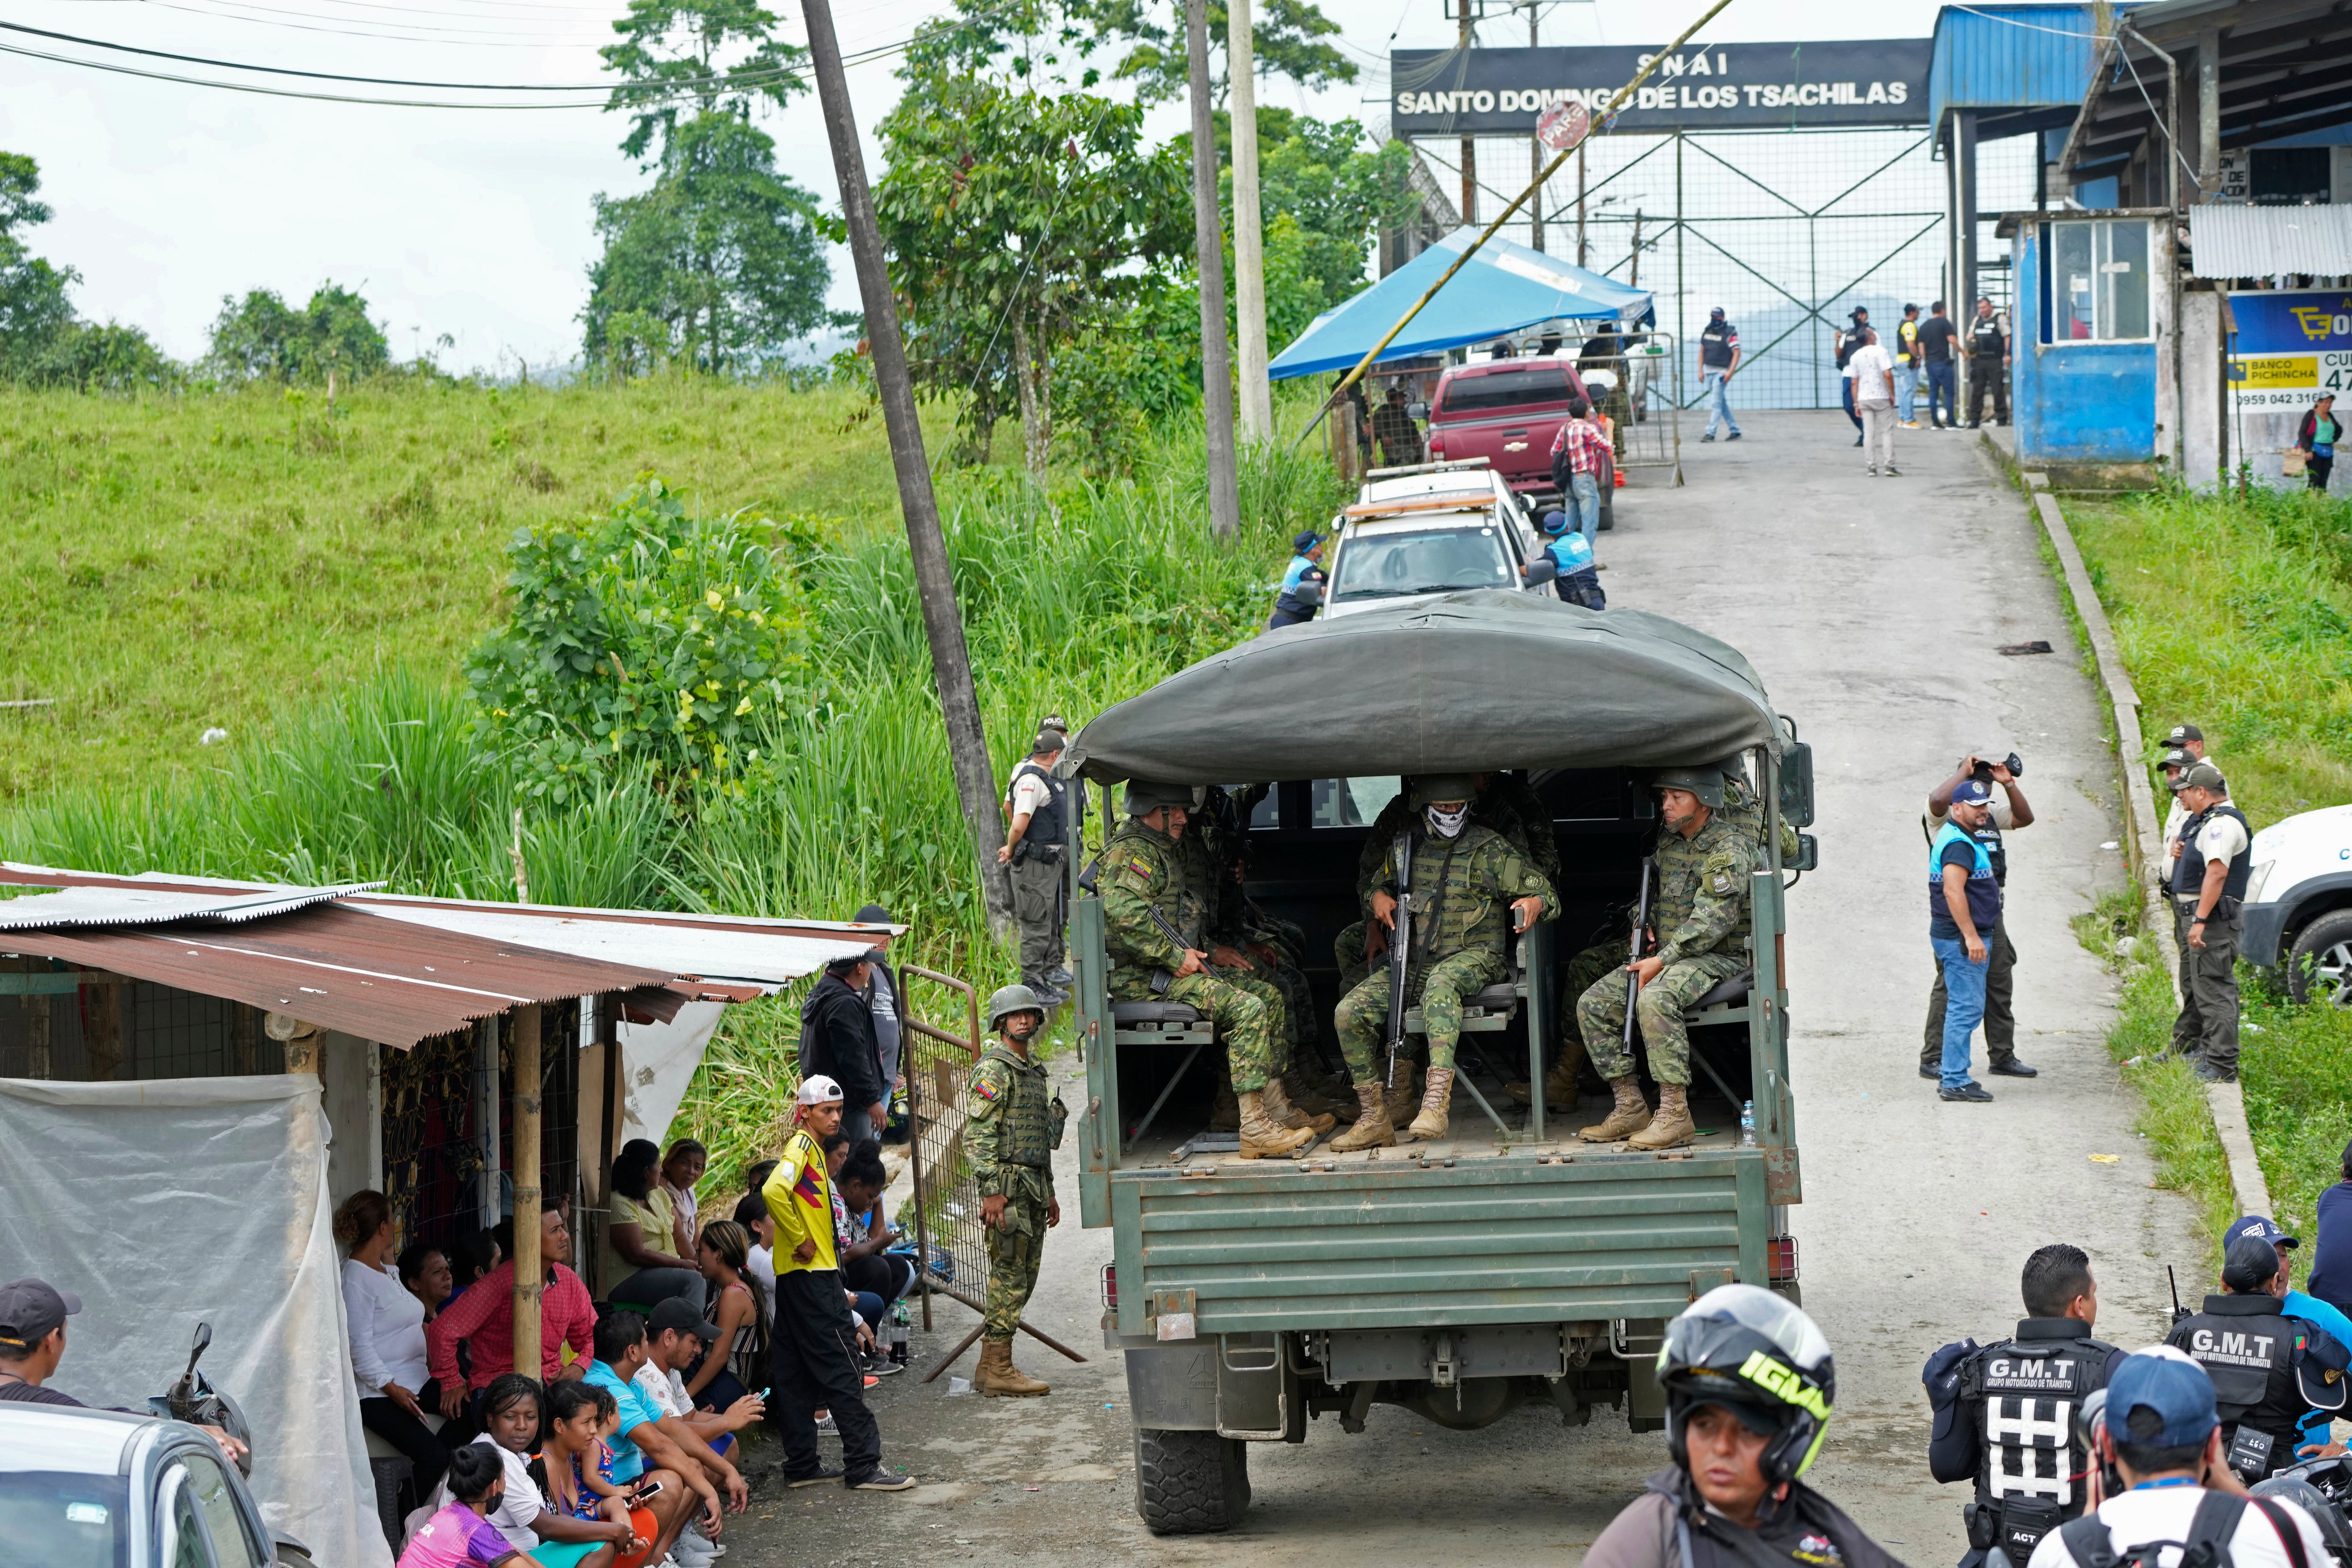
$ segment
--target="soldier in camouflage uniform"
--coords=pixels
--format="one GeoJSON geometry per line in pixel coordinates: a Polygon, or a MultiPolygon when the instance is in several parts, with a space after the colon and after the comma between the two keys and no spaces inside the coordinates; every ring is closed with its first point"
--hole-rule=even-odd
{"type": "Polygon", "coordinates": [[[1020,1317],[1037,1283],[1045,1230],[1059,1225],[1060,1208],[1052,1186],[1051,1152],[1060,1142],[1067,1110],[1057,1094],[1049,1094],[1045,1067],[1030,1057],[1031,1043],[1045,1023],[1045,1005],[1026,984],[1001,988],[989,999],[990,1029],[1000,1037],[976,1062],[968,1085],[962,1145],[977,1183],[990,1264],[981,1356],[973,1388],[986,1397],[1045,1395],[1050,1385],[1022,1374],[1011,1361],[1011,1347],[1020,1317]]]}
{"type": "MultiPolygon", "coordinates": [[[[1440,1139],[1446,1132],[1463,999],[1509,973],[1507,947],[1511,933],[1556,916],[1559,907],[1553,889],[1508,839],[1469,820],[1475,782],[1465,775],[1442,775],[1416,781],[1412,798],[1423,821],[1415,833],[1411,879],[1414,905],[1407,984],[1408,1002],[1420,1001],[1431,1055],[1419,1113],[1405,1132],[1407,1139],[1440,1139]]],[[[1385,971],[1368,975],[1340,1001],[1336,1021],[1361,1106],[1356,1127],[1332,1143],[1339,1151],[1389,1144],[1399,1137],[1383,1100],[1381,1052],[1389,1024],[1389,976],[1385,971]]],[[[1398,879],[1392,839],[1371,892],[1372,917],[1386,927],[1393,915],[1398,879]]]]}
{"type": "Polygon", "coordinates": [[[1723,814],[1723,774],[1713,767],[1663,772],[1653,783],[1661,792],[1661,819],[1653,928],[1664,937],[1654,952],[1629,966],[1641,981],[1634,1013],[1662,1099],[1654,1118],[1640,1091],[1635,1063],[1623,1044],[1627,973],[1622,969],[1590,985],[1578,1003],[1578,1021],[1594,1065],[1609,1081],[1616,1101],[1611,1116],[1580,1134],[1591,1142],[1626,1140],[1633,1149],[1662,1149],[1690,1142],[1696,1131],[1688,1110],[1689,1039],[1682,1014],[1694,1000],[1750,963],[1748,879],[1757,864],[1755,838],[1723,814]]]}
{"type": "Polygon", "coordinates": [[[1246,958],[1223,944],[1208,950],[1210,879],[1205,849],[1186,847],[1192,793],[1185,787],[1132,780],[1124,794],[1127,819],[1106,845],[1098,873],[1110,966],[1107,987],[1112,1000],[1153,1000],[1189,1005],[1212,1019],[1223,1042],[1237,1098],[1241,1155],[1246,1159],[1287,1153],[1333,1124],[1325,1117],[1318,1128],[1291,1107],[1277,1077],[1284,1068],[1285,1003],[1276,988],[1249,971],[1246,958]]]}

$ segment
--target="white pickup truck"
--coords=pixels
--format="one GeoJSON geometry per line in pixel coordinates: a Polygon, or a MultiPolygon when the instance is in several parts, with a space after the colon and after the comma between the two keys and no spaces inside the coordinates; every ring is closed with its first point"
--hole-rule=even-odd
{"type": "Polygon", "coordinates": [[[2244,906],[2241,956],[2258,968],[2284,967],[2284,979],[2296,1002],[2328,1001],[2338,1006],[2352,1007],[2352,804],[2298,814],[2259,830],[2252,840],[2252,865],[2244,906]]]}
{"type": "Polygon", "coordinates": [[[1481,458],[1372,472],[1362,486],[1359,501],[1342,510],[1332,523],[1333,551],[1324,600],[1326,619],[1477,588],[1527,588],[1549,595],[1546,583],[1528,584],[1518,570],[1538,550],[1538,533],[1509,485],[1481,458]]]}

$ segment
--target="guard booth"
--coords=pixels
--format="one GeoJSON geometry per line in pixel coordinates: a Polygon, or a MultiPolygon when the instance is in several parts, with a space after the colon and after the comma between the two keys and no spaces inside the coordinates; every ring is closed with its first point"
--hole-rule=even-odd
{"type": "Polygon", "coordinates": [[[2016,461],[2049,472],[2062,488],[2107,489],[2146,482],[2153,464],[2169,458],[2179,424],[2179,367],[2168,347],[2174,340],[2173,226],[2165,208],[2024,213],[2003,214],[1997,231],[2014,244],[2021,286],[2012,348],[2016,461]]]}

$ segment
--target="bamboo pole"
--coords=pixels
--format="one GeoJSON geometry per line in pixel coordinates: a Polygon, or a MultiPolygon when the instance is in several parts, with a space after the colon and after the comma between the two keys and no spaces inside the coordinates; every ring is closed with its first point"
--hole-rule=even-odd
{"type": "MultiPolygon", "coordinates": [[[[1570,148],[1562,150],[1537,174],[1528,187],[1504,208],[1429,289],[1410,306],[1385,335],[1335,387],[1316,417],[1293,443],[1293,450],[1328,412],[1339,405],[1349,388],[1367,374],[1389,345],[1485,244],[1530,199],[1586,139],[1581,137],[1570,148]]],[[[1617,113],[1665,58],[1673,54],[1730,4],[1730,0],[1718,0],[1637,72],[1591,120],[1596,126],[1617,113]]]]}
{"type": "Polygon", "coordinates": [[[512,1331],[514,1369],[526,1376],[537,1379],[542,1368],[541,1301],[545,1268],[541,1247],[541,1006],[535,1003],[518,1007],[511,1015],[511,1076],[514,1275],[512,1331]]]}

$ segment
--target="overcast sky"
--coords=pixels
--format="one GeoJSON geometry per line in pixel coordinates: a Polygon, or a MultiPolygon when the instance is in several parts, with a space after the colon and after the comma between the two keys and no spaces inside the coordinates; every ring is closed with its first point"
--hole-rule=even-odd
{"type": "MultiPolygon", "coordinates": [[[[224,295],[268,286],[299,303],[323,279],[361,289],[402,358],[446,331],[457,343],[443,361],[454,368],[559,364],[575,354],[586,268],[594,255],[591,196],[636,190],[645,180],[616,148],[626,122],[591,108],[517,112],[370,107],[268,97],[159,81],[0,52],[0,150],[34,155],[57,218],[30,236],[35,251],[83,275],[75,300],[84,315],[139,324],[176,357],[197,355],[224,295]]],[[[569,0],[0,0],[0,22],[183,54],[315,71],[451,82],[593,84],[616,5],[569,0]]],[[[1356,85],[1309,95],[1283,81],[1267,85],[1262,100],[1384,129],[1385,57],[1390,47],[1444,47],[1455,34],[1442,0],[1324,0],[1362,75],[1356,85]]],[[[1737,0],[1703,36],[1717,42],[1927,36],[1938,7],[1923,0],[1737,0]]],[[[1700,0],[1546,0],[1540,21],[1544,43],[1663,44],[1703,8],[1700,0]]],[[[833,168],[812,93],[768,121],[784,172],[838,210],[833,168]]],[[[900,43],[924,17],[953,8],[940,0],[862,0],[835,6],[845,56],[900,43]]],[[[893,58],[848,70],[871,174],[879,171],[870,129],[899,96],[893,58]]],[[[190,76],[234,78],[236,73],[138,58],[0,31],[0,43],[190,76]]],[[[1482,42],[1525,44],[1527,15],[1489,0],[1482,42]]],[[[379,97],[391,89],[247,76],[236,79],[379,97]]],[[[834,303],[854,308],[856,288],[845,252],[835,254],[834,303]]],[[[1181,129],[1181,105],[1155,113],[1155,135],[1181,129]]],[[[795,40],[803,37],[796,5],[775,5],[795,40]]]]}

